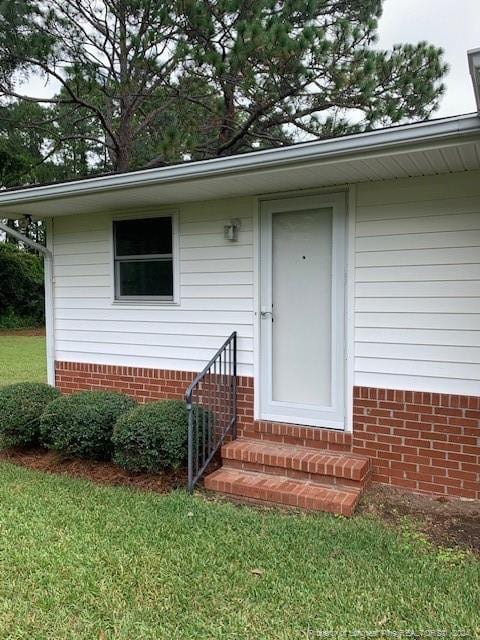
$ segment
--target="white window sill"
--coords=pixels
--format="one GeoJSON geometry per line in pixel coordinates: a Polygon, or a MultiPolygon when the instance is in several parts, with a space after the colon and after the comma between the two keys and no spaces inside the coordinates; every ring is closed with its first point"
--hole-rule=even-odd
{"type": "Polygon", "coordinates": [[[180,307],[180,301],[166,301],[158,300],[146,301],[124,300],[115,300],[117,299],[111,301],[112,306],[123,306],[131,308],[142,309],[148,309],[154,307],[170,308],[174,307],[180,307]]]}

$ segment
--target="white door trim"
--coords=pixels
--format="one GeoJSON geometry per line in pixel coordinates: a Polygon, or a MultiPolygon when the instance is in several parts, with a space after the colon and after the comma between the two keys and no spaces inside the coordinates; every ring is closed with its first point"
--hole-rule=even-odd
{"type": "Polygon", "coordinates": [[[354,371],[355,331],[355,272],[356,266],[355,262],[356,256],[356,219],[357,185],[354,184],[349,187],[347,195],[347,201],[346,222],[347,226],[346,249],[346,273],[345,296],[345,316],[346,320],[345,341],[346,352],[345,353],[345,363],[346,367],[345,382],[346,391],[345,395],[346,401],[346,414],[345,431],[349,432],[353,432],[353,405],[354,371]]]}
{"type": "Polygon", "coordinates": [[[349,368],[345,355],[351,351],[346,343],[347,332],[346,313],[350,307],[349,303],[350,291],[346,286],[347,264],[346,252],[350,247],[350,224],[347,235],[347,191],[332,193],[297,193],[273,194],[255,201],[255,219],[257,248],[256,255],[256,322],[255,335],[256,339],[255,418],[265,420],[339,429],[345,429],[350,422],[349,413],[346,409],[347,399],[351,394],[346,388],[346,378],[350,381],[349,368]],[[334,239],[332,249],[332,261],[335,283],[332,289],[332,331],[337,333],[332,335],[332,368],[335,372],[332,376],[332,401],[329,407],[316,407],[314,413],[311,406],[297,404],[298,415],[292,415],[292,407],[287,403],[271,401],[271,366],[269,376],[264,375],[269,368],[264,359],[266,351],[265,346],[271,350],[271,344],[266,346],[264,341],[270,339],[261,328],[260,312],[261,301],[265,299],[264,284],[266,278],[271,280],[271,215],[276,211],[288,211],[288,203],[284,200],[291,200],[292,210],[299,207],[331,207],[334,212],[334,239]],[[270,220],[270,231],[265,229],[265,220],[270,220]],[[265,392],[270,396],[268,403],[264,402],[265,392]]]}

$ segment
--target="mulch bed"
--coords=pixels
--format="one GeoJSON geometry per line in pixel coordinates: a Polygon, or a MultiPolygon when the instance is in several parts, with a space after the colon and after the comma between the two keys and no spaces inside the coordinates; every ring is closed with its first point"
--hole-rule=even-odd
{"type": "Polygon", "coordinates": [[[46,336],[45,327],[38,327],[40,328],[22,329],[0,329],[0,336],[46,336]]]}
{"type": "MultiPolygon", "coordinates": [[[[433,543],[442,546],[464,548],[480,554],[480,503],[476,501],[467,501],[456,499],[438,498],[416,494],[381,485],[373,485],[363,497],[356,512],[359,515],[371,515],[383,520],[387,525],[397,527],[402,525],[406,518],[433,543]]],[[[0,459],[22,466],[45,472],[87,479],[98,484],[122,486],[164,494],[178,488],[185,488],[187,484],[187,474],[185,469],[157,474],[126,472],[110,462],[67,458],[41,448],[24,451],[12,450],[0,452],[0,459]]],[[[213,471],[220,466],[220,459],[216,458],[206,473],[213,471]]]]}
{"type": "Polygon", "coordinates": [[[433,543],[440,546],[468,549],[480,554],[480,502],[476,501],[421,495],[412,493],[381,485],[374,485],[363,497],[357,510],[358,514],[370,514],[380,518],[388,524],[393,526],[402,524],[407,518],[414,523],[415,529],[421,532],[433,543]]]}
{"type": "Polygon", "coordinates": [[[9,450],[0,453],[0,459],[22,466],[49,473],[67,475],[73,477],[88,479],[95,483],[108,485],[123,486],[160,493],[166,493],[174,489],[187,486],[187,474],[185,469],[160,474],[136,473],[128,472],[107,461],[100,461],[66,458],[55,453],[39,448],[25,451],[9,450]]]}

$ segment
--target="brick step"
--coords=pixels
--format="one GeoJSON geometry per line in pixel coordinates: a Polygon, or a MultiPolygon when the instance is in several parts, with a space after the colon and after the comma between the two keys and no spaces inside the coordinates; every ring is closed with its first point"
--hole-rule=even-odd
{"type": "Polygon", "coordinates": [[[359,498],[358,490],[328,488],[321,485],[263,473],[244,471],[222,467],[205,478],[205,488],[212,490],[230,497],[251,500],[256,502],[281,505],[309,510],[329,512],[346,516],[352,515],[359,498]]]}
{"type": "Polygon", "coordinates": [[[333,429],[309,427],[280,423],[274,423],[259,421],[243,429],[242,436],[251,439],[264,440],[273,442],[303,446],[325,450],[350,452],[351,448],[352,438],[351,433],[347,433],[333,429]]]}
{"type": "Polygon", "coordinates": [[[226,444],[222,448],[222,458],[224,467],[256,472],[285,476],[291,479],[301,480],[340,487],[347,487],[360,492],[369,479],[371,471],[371,464],[369,458],[350,454],[319,450],[312,448],[244,438],[240,438],[226,444]]]}

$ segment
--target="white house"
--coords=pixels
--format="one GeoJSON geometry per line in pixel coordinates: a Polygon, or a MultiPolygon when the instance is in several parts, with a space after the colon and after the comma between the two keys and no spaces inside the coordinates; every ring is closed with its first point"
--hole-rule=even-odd
{"type": "Polygon", "coordinates": [[[374,480],[418,491],[480,499],[480,118],[473,114],[229,157],[8,191],[0,195],[0,217],[30,216],[46,220],[48,229],[47,322],[49,380],[63,391],[105,387],[120,388],[143,400],[182,396],[190,382],[234,330],[238,334],[237,416],[239,438],[223,447],[224,467],[207,478],[207,486],[236,496],[350,513],[372,471],[374,480]]]}

